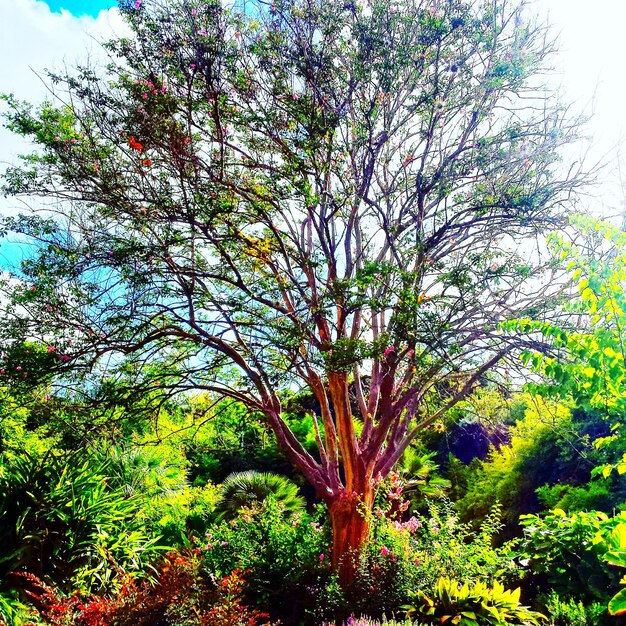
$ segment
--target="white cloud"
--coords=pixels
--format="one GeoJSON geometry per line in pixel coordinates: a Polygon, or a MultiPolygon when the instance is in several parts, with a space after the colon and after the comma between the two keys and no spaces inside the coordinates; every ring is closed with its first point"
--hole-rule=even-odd
{"type": "MultiPolygon", "coordinates": [[[[60,70],[64,65],[73,66],[89,57],[93,59],[103,58],[103,52],[98,42],[107,40],[113,35],[127,32],[127,27],[117,9],[102,10],[97,17],[83,16],[77,17],[67,11],[52,13],[46,3],[38,0],[0,0],[0,93],[13,93],[18,99],[38,103],[48,97],[44,82],[36,75],[45,69],[60,70]]],[[[28,151],[28,143],[2,128],[0,132],[0,171],[8,163],[15,163],[17,154],[28,151]]],[[[15,201],[0,200],[0,206],[5,209],[15,207],[15,201]]]]}
{"type": "Polygon", "coordinates": [[[27,99],[37,99],[46,93],[33,72],[44,68],[59,69],[65,61],[69,66],[88,56],[98,55],[99,49],[98,41],[105,40],[114,34],[124,32],[127,28],[117,9],[104,10],[95,18],[88,16],[77,17],[66,11],[53,14],[45,2],[34,0],[4,0],[0,24],[0,86],[5,91],[14,91],[17,96],[27,99]]]}

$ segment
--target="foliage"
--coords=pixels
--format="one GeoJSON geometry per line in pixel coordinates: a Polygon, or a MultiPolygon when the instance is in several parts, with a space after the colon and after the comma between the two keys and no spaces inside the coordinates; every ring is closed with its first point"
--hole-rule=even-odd
{"type": "Polygon", "coordinates": [[[489,515],[483,519],[477,530],[472,525],[460,523],[458,515],[450,503],[444,502],[438,505],[432,504],[429,517],[423,519],[416,532],[413,544],[414,550],[414,576],[417,587],[426,590],[432,589],[436,581],[443,576],[450,576],[462,582],[479,581],[491,584],[496,580],[504,580],[511,583],[519,579],[521,573],[513,558],[516,552],[516,542],[512,541],[498,547],[494,546],[496,537],[501,528],[501,508],[495,505],[489,515]]]}
{"type": "Polygon", "coordinates": [[[9,387],[13,395],[20,396],[31,393],[35,389],[45,388],[51,383],[55,364],[65,356],[57,354],[56,349],[53,345],[48,345],[31,341],[14,342],[7,345],[0,353],[0,385],[9,387]]]}
{"type": "Polygon", "coordinates": [[[199,558],[192,554],[170,553],[156,571],[154,583],[147,581],[137,584],[134,579],[127,577],[124,584],[115,595],[103,597],[97,596],[82,597],[77,593],[67,596],[60,595],[58,591],[31,577],[30,581],[34,589],[30,593],[39,608],[44,623],[53,626],[148,626],[251,626],[267,622],[264,615],[241,604],[244,581],[241,572],[235,571],[212,585],[202,577],[199,558]]]}
{"type": "Polygon", "coordinates": [[[418,510],[425,507],[427,500],[439,499],[445,496],[451,485],[449,480],[442,477],[438,472],[439,466],[434,461],[435,453],[420,450],[415,446],[409,446],[405,452],[400,462],[400,471],[404,480],[403,492],[411,501],[411,510],[418,510]]]}
{"type": "Polygon", "coordinates": [[[299,495],[298,486],[281,475],[248,471],[229,475],[221,486],[219,499],[216,505],[217,520],[232,519],[243,509],[248,509],[262,507],[270,495],[284,514],[290,516],[303,511],[305,507],[305,500],[299,495]]]}
{"type": "Polygon", "coordinates": [[[432,599],[419,590],[415,595],[416,605],[408,610],[409,616],[418,613],[426,624],[437,624],[448,622],[461,626],[500,625],[538,625],[546,617],[520,604],[520,589],[507,590],[495,580],[492,588],[479,581],[472,584],[466,583],[462,585],[456,580],[443,577],[436,582],[432,599]]]}
{"type": "Polygon", "coordinates": [[[546,602],[546,609],[550,622],[551,626],[596,626],[602,614],[606,613],[606,608],[598,603],[593,603],[586,607],[583,602],[570,599],[565,600],[552,591],[546,602]]]}
{"type": "Polygon", "coordinates": [[[413,514],[406,520],[389,518],[381,509],[376,509],[371,541],[361,555],[354,583],[333,597],[333,580],[329,581],[329,586],[318,598],[318,617],[328,619],[328,615],[365,615],[380,618],[384,615],[391,615],[410,600],[409,592],[417,588],[431,594],[439,578],[450,575],[463,582],[482,581],[490,585],[496,580],[518,581],[523,573],[514,559],[516,553],[514,541],[499,547],[494,547],[494,537],[500,528],[499,511],[496,507],[477,531],[460,523],[452,505],[445,500],[430,504],[428,515],[413,514]]]}
{"type": "Polygon", "coordinates": [[[1,563],[4,571],[25,570],[44,576],[50,576],[60,585],[108,587],[119,572],[138,572],[145,568],[147,562],[154,554],[156,539],[147,536],[137,515],[139,507],[138,500],[126,497],[120,489],[110,488],[107,484],[106,465],[99,463],[79,452],[64,456],[51,452],[39,458],[25,453],[0,466],[1,563]]]}
{"type": "Polygon", "coordinates": [[[457,469],[466,485],[463,495],[457,504],[462,519],[478,521],[482,519],[497,501],[502,505],[507,537],[517,533],[519,515],[539,512],[543,504],[563,500],[569,504],[568,510],[585,509],[585,502],[596,501],[609,510],[620,501],[618,489],[604,497],[602,485],[590,483],[593,467],[599,461],[586,430],[596,416],[577,411],[575,420],[567,406],[549,399],[525,395],[526,411],[510,430],[510,443],[492,451],[485,461],[475,461],[466,469],[457,469]]]}
{"type": "Polygon", "coordinates": [[[536,489],[537,497],[545,509],[560,509],[570,512],[600,510],[610,512],[618,502],[623,503],[624,499],[623,488],[618,491],[608,480],[598,479],[581,486],[574,486],[566,484],[545,485],[536,489]]]}
{"type": "Polygon", "coordinates": [[[0,592],[0,623],[4,626],[31,626],[34,615],[33,609],[22,602],[17,596],[15,591],[0,592]]]}
{"type": "Polygon", "coordinates": [[[565,311],[562,323],[533,322],[526,319],[508,323],[504,326],[518,330],[522,327],[541,333],[550,346],[541,352],[529,350],[522,354],[523,362],[545,376],[544,382],[530,386],[537,393],[573,399],[575,406],[598,413],[611,424],[613,432],[609,436],[597,437],[594,443],[597,447],[613,446],[623,459],[605,463],[601,470],[606,478],[616,466],[620,474],[626,471],[623,441],[618,442],[621,420],[626,406],[624,324],[626,320],[626,302],[623,286],[626,275],[626,238],[620,229],[610,224],[578,216],[573,222],[583,238],[583,242],[569,241],[554,234],[551,239],[554,251],[569,272],[578,292],[578,298],[565,311]]]}
{"type": "Polygon", "coordinates": [[[617,589],[617,578],[609,568],[603,564],[603,556],[608,550],[606,542],[614,527],[618,525],[623,516],[611,518],[604,513],[595,511],[574,513],[568,516],[563,510],[554,510],[541,516],[529,515],[522,516],[521,523],[524,529],[524,537],[521,546],[521,551],[531,570],[540,576],[535,582],[536,586],[542,587],[547,591],[553,589],[564,596],[582,600],[587,603],[595,601],[607,602],[612,589],[617,589]]]}
{"type": "MultiPolygon", "coordinates": [[[[106,447],[100,454],[107,460],[107,471],[110,485],[123,491],[127,497],[135,498],[139,503],[137,515],[152,534],[160,536],[166,545],[181,545],[187,543],[191,534],[202,535],[205,531],[219,497],[219,489],[210,483],[199,486],[190,486],[187,479],[187,462],[181,442],[170,441],[169,443],[151,444],[136,442],[132,445],[121,444],[106,447]]],[[[144,439],[150,439],[154,433],[148,432],[144,439]]]]}
{"type": "Polygon", "coordinates": [[[265,500],[249,509],[244,509],[233,520],[213,525],[209,527],[202,553],[203,565],[211,576],[222,577],[237,569],[245,570],[248,587],[247,594],[254,604],[271,613],[274,620],[276,612],[283,617],[295,619],[292,614],[307,608],[312,611],[315,600],[315,591],[329,575],[329,539],[327,531],[320,523],[319,517],[326,512],[320,505],[317,515],[312,518],[303,511],[287,518],[279,501],[269,494],[265,500]]]}
{"type": "MultiPolygon", "coordinates": [[[[620,521],[606,538],[604,544],[606,551],[602,558],[606,563],[626,569],[626,522],[620,521]]],[[[626,588],[621,588],[610,600],[608,606],[609,613],[615,616],[626,615],[626,588]]],[[[623,585],[626,584],[626,573],[619,582],[623,585]]]]}

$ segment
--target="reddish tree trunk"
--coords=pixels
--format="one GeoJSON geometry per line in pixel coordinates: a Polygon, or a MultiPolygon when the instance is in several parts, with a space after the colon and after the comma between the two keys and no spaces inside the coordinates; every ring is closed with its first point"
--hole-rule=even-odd
{"type": "Polygon", "coordinates": [[[370,527],[370,519],[374,496],[373,486],[365,485],[360,493],[344,491],[336,498],[328,503],[329,512],[333,535],[332,558],[333,569],[338,572],[340,585],[344,589],[348,587],[354,582],[360,554],[369,537],[370,527]]]}

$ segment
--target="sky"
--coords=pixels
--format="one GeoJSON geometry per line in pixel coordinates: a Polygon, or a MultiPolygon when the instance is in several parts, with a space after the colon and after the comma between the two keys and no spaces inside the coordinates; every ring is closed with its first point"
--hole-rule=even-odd
{"type": "MultiPolygon", "coordinates": [[[[555,60],[563,101],[572,102],[574,110],[594,115],[586,129],[591,145],[591,160],[603,157],[608,164],[602,175],[595,196],[589,199],[590,209],[608,214],[619,212],[626,206],[626,194],[622,193],[621,175],[614,158],[620,138],[626,139],[626,31],[626,1],[616,0],[530,0],[528,11],[549,22],[559,40],[559,52],[555,60]]],[[[0,93],[11,92],[21,99],[37,102],[45,97],[45,87],[35,72],[74,64],[87,56],[98,58],[98,41],[124,32],[125,26],[113,0],[0,0],[0,93]]],[[[6,163],[14,162],[17,153],[26,151],[24,144],[0,128],[0,172],[6,163]]],[[[0,200],[0,210],[16,210],[15,200],[0,200]]],[[[626,149],[624,150],[624,185],[626,189],[626,149]]]]}

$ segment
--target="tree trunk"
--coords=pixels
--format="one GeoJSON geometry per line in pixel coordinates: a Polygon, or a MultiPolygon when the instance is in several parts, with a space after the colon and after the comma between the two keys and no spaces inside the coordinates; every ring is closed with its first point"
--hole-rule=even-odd
{"type": "Polygon", "coordinates": [[[340,585],[344,590],[354,582],[360,554],[369,537],[370,527],[370,520],[374,496],[374,490],[372,486],[366,484],[360,493],[344,491],[336,498],[330,501],[328,505],[333,537],[332,556],[332,563],[334,570],[338,572],[340,585]]]}

